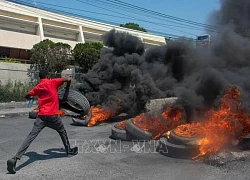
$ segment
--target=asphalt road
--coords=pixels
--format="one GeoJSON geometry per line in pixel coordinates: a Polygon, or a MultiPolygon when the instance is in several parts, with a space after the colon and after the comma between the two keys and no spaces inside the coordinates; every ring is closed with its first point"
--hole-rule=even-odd
{"type": "Polygon", "coordinates": [[[32,144],[17,166],[18,170],[16,174],[8,174],[6,167],[6,161],[14,155],[21,144],[30,131],[32,127],[34,120],[29,119],[25,116],[13,118],[0,118],[0,179],[31,180],[53,179],[58,179],[62,180],[67,179],[88,179],[92,180],[99,179],[105,180],[116,179],[122,180],[133,179],[139,179],[144,180],[148,179],[186,180],[214,180],[218,179],[229,180],[233,180],[250,179],[250,161],[245,161],[231,162],[221,167],[217,167],[198,162],[187,160],[174,159],[166,157],[154,152],[154,146],[147,144],[143,151],[138,153],[131,149],[135,144],[131,142],[118,142],[112,141],[109,137],[112,124],[108,124],[89,128],[87,127],[78,127],[70,125],[72,119],[68,118],[63,118],[71,143],[79,146],[80,152],[77,156],[69,157],[65,157],[61,140],[57,133],[50,129],[44,129],[32,144]]]}

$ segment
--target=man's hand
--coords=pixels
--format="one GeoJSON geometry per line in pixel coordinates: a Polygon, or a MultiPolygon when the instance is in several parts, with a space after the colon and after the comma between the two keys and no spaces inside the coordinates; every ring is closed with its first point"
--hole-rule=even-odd
{"type": "Polygon", "coordinates": [[[30,96],[29,94],[26,94],[25,99],[29,100],[30,99],[34,99],[34,96],[30,96]]]}

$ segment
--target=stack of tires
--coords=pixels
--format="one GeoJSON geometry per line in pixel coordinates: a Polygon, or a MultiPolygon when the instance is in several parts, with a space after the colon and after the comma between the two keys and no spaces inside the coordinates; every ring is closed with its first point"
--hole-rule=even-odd
{"type": "Polygon", "coordinates": [[[143,130],[138,127],[133,123],[132,119],[128,119],[128,120],[123,121],[115,125],[111,128],[111,138],[113,139],[125,141],[140,140],[150,140],[152,139],[152,135],[150,132],[146,131],[143,130]]]}
{"type": "Polygon", "coordinates": [[[167,134],[163,134],[159,141],[158,145],[157,150],[160,154],[170,157],[182,159],[191,159],[198,155],[200,153],[199,151],[199,147],[197,143],[197,142],[202,138],[197,136],[191,137],[186,137],[178,135],[175,131],[176,129],[177,128],[173,129],[167,134]]]}
{"type": "MultiPolygon", "coordinates": [[[[132,121],[137,120],[135,119],[129,119],[125,121],[127,122],[125,123],[121,123],[124,125],[119,127],[119,123],[113,126],[111,130],[111,136],[113,139],[122,140],[143,140],[148,141],[154,139],[155,139],[154,135],[149,131],[146,131],[139,127],[132,121]]],[[[173,105],[177,102],[178,98],[174,98],[152,99],[145,105],[145,109],[148,115],[153,114],[158,114],[163,111],[163,108],[169,106],[173,105]]],[[[183,117],[180,123],[178,124],[186,123],[186,114],[185,109],[182,109],[183,117]]],[[[160,136],[156,138],[158,139],[161,137],[160,136]]]]}
{"type": "Polygon", "coordinates": [[[129,141],[133,140],[133,137],[126,132],[126,125],[128,121],[129,120],[125,120],[123,121],[122,121],[118,123],[111,128],[111,138],[116,140],[129,141]]]}
{"type": "MultiPolygon", "coordinates": [[[[91,118],[90,106],[89,102],[84,95],[83,95],[79,92],[73,89],[70,89],[66,92],[66,90],[59,90],[58,95],[59,100],[60,110],[64,112],[65,115],[74,116],[78,117],[77,118],[73,118],[73,125],[81,125],[85,126],[91,118]],[[67,94],[67,98],[65,102],[62,102],[63,98],[65,93],[68,93],[67,94]]],[[[29,113],[29,118],[34,119],[36,119],[38,112],[37,108],[30,112],[29,113]]]]}

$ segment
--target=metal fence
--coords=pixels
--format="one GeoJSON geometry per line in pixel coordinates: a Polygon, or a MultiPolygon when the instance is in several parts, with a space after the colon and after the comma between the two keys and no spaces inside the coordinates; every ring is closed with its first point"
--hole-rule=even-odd
{"type": "MultiPolygon", "coordinates": [[[[39,83],[39,72],[26,70],[20,70],[8,69],[0,68],[0,103],[7,102],[15,101],[16,102],[21,101],[25,101],[24,97],[27,93],[30,90],[37,84],[39,83]]],[[[83,73],[50,73],[50,77],[53,78],[59,77],[63,77],[67,76],[72,78],[71,87],[71,88],[75,88],[81,81],[81,77],[83,73]]]]}

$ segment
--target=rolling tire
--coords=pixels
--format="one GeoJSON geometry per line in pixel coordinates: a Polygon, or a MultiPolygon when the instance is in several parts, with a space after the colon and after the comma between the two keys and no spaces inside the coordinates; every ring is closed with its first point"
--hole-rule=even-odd
{"type": "Polygon", "coordinates": [[[38,112],[32,111],[30,111],[29,114],[29,118],[32,119],[36,119],[38,114],[38,112]]]}
{"type": "Polygon", "coordinates": [[[152,133],[151,133],[147,131],[145,131],[135,125],[132,121],[132,119],[129,119],[126,124],[126,131],[128,134],[129,135],[133,137],[135,137],[135,139],[140,140],[151,140],[152,138],[152,133]]]}
{"type": "MultiPolygon", "coordinates": [[[[69,89],[67,99],[68,103],[67,104],[73,109],[69,109],[79,114],[84,115],[88,114],[90,107],[89,101],[88,101],[84,95],[77,91],[72,89],[69,89]],[[76,105],[73,104],[75,103],[76,105]]],[[[60,90],[58,93],[59,100],[62,100],[65,93],[65,90],[60,90]]]]}
{"type": "Polygon", "coordinates": [[[110,138],[117,140],[126,141],[130,141],[134,139],[130,136],[130,135],[126,133],[126,130],[123,130],[115,127],[117,126],[115,124],[111,129],[111,134],[110,138]]]}
{"type": "Polygon", "coordinates": [[[90,111],[87,113],[88,117],[84,119],[72,118],[73,123],[72,124],[72,125],[79,126],[87,126],[92,116],[91,111],[90,111]]]}
{"type": "Polygon", "coordinates": [[[199,154],[199,146],[192,145],[194,146],[181,145],[170,143],[166,137],[161,137],[159,141],[159,143],[156,149],[160,154],[170,157],[174,158],[183,159],[191,159],[199,154]]]}
{"type": "Polygon", "coordinates": [[[174,144],[181,145],[192,145],[199,141],[202,138],[198,137],[185,137],[177,135],[174,131],[176,129],[172,129],[170,132],[169,138],[169,142],[174,144]]]}

